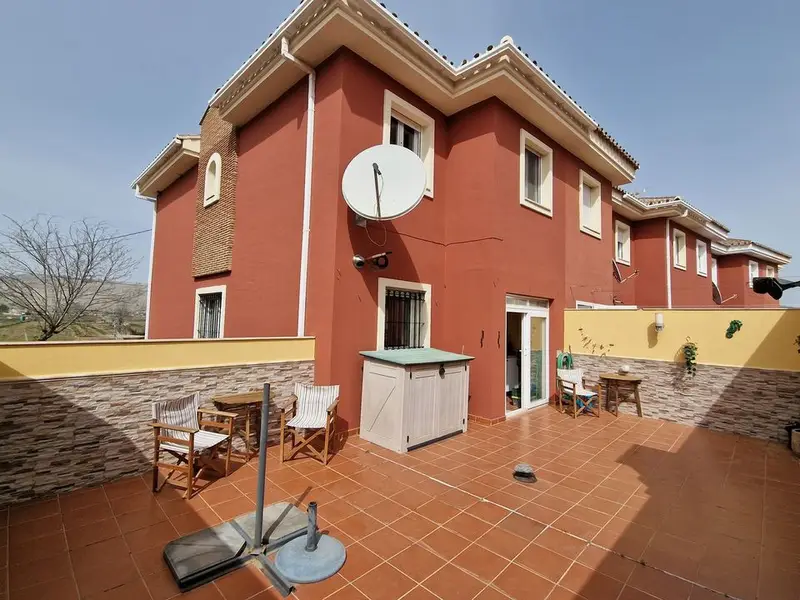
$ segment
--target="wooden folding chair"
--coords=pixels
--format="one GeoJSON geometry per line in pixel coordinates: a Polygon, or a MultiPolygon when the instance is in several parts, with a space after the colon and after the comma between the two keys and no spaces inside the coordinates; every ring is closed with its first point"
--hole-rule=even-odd
{"type": "Polygon", "coordinates": [[[582,369],[557,369],[557,397],[559,412],[571,414],[574,419],[582,412],[596,417],[600,416],[598,392],[586,384],[582,369]]]}
{"type": "Polygon", "coordinates": [[[281,462],[292,459],[300,450],[307,449],[310,454],[327,464],[330,445],[335,433],[335,424],[338,404],[339,386],[318,386],[296,383],[292,402],[282,409],[280,427],[280,456],[281,462]],[[324,435],[324,445],[321,453],[311,443],[324,435]],[[290,448],[288,454],[284,454],[285,438],[291,436],[290,448]],[[308,430],[316,430],[312,435],[308,435],[308,430]]]}
{"type": "Polygon", "coordinates": [[[165,483],[186,489],[184,497],[188,499],[191,495],[196,481],[207,467],[220,475],[227,476],[230,472],[230,467],[233,427],[236,414],[201,408],[199,392],[186,397],[170,401],[153,402],[152,408],[154,439],[153,493],[159,489],[158,481],[159,469],[169,470],[165,483]],[[227,449],[224,474],[210,461],[220,455],[223,446],[227,441],[227,449]],[[177,464],[160,462],[160,454],[163,450],[177,459],[177,464]],[[186,474],[186,481],[172,478],[175,472],[186,474]],[[204,416],[222,417],[223,421],[206,420],[204,416]],[[222,432],[209,431],[206,429],[215,429],[222,432]]]}

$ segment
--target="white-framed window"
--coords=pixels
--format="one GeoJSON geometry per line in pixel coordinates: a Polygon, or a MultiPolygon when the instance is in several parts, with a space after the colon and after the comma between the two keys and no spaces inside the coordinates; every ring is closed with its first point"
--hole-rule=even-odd
{"type": "Polygon", "coordinates": [[[226,285],[221,285],[201,288],[197,288],[195,296],[194,335],[195,339],[224,338],[224,328],[226,297],[226,285]]]}
{"type": "Polygon", "coordinates": [[[580,231],[601,239],[602,225],[601,186],[599,181],[584,171],[580,171],[579,179],[580,215],[580,231]]]}
{"type": "Polygon", "coordinates": [[[401,145],[415,152],[422,160],[425,166],[427,177],[427,181],[425,195],[433,199],[434,185],[434,143],[435,123],[434,119],[390,91],[385,89],[384,96],[383,135],[383,143],[401,145]]]}
{"type": "Polygon", "coordinates": [[[552,217],[553,210],[553,152],[551,148],[522,128],[520,134],[520,204],[552,217]]]}
{"type": "Polygon", "coordinates": [[[626,265],[630,265],[631,259],[631,230],[630,226],[620,221],[615,221],[615,255],[616,261],[626,265]]]}
{"type": "Polygon", "coordinates": [[[377,349],[424,348],[430,347],[431,295],[431,285],[422,283],[382,278],[378,278],[378,300],[377,349]]]}
{"type": "Polygon", "coordinates": [[[775,276],[775,267],[771,265],[767,265],[765,268],[765,276],[770,278],[774,278],[775,276]]]}
{"type": "Polygon", "coordinates": [[[635,305],[608,305],[584,301],[576,301],[576,310],[592,310],[596,309],[615,310],[636,310],[639,308],[635,305]]]}
{"type": "Polygon", "coordinates": [[[673,263],[675,268],[686,270],[686,247],[687,241],[686,234],[682,231],[678,229],[673,229],[673,263]]]}
{"type": "Polygon", "coordinates": [[[759,263],[755,261],[749,261],[748,266],[749,275],[748,280],[749,287],[753,288],[753,282],[754,278],[759,277],[759,263]]]}
{"type": "Polygon", "coordinates": [[[222,162],[219,153],[213,153],[209,159],[206,166],[204,185],[204,208],[218,201],[220,197],[221,175],[222,162]]]}
{"type": "Polygon", "coordinates": [[[718,285],[718,267],[717,258],[711,257],[711,277],[713,283],[718,285]]]}
{"type": "Polygon", "coordinates": [[[696,246],[696,260],[697,274],[705,277],[708,273],[708,251],[707,244],[703,241],[697,239],[696,246]]]}

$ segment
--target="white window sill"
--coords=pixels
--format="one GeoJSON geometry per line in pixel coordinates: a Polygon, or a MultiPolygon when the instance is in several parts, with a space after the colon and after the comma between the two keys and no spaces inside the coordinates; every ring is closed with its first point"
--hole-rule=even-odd
{"type": "Polygon", "coordinates": [[[520,203],[523,207],[531,209],[544,215],[552,218],[552,209],[547,206],[530,201],[527,199],[520,203]]]}
{"type": "Polygon", "coordinates": [[[601,233],[598,232],[585,226],[581,226],[580,229],[581,232],[596,238],[598,239],[602,239],[601,233]]]}
{"type": "Polygon", "coordinates": [[[705,272],[698,272],[697,275],[703,277],[707,277],[707,273],[705,272]]]}
{"type": "Polygon", "coordinates": [[[630,260],[628,260],[620,258],[617,258],[615,259],[617,263],[627,266],[629,266],[631,265],[630,260]]]}
{"type": "Polygon", "coordinates": [[[215,195],[205,200],[204,201],[203,206],[206,207],[210,206],[217,202],[219,199],[219,197],[215,195]]]}
{"type": "Polygon", "coordinates": [[[678,264],[674,264],[674,268],[684,271],[686,271],[686,266],[684,265],[678,264]]]}

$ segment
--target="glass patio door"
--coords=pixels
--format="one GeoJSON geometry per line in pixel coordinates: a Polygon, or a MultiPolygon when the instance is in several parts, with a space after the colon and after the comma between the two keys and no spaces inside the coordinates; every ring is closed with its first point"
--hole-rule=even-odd
{"type": "Polygon", "coordinates": [[[544,300],[509,296],[507,300],[507,330],[506,409],[507,414],[525,410],[546,404],[548,400],[548,367],[548,345],[549,341],[548,328],[548,302],[544,300]]]}

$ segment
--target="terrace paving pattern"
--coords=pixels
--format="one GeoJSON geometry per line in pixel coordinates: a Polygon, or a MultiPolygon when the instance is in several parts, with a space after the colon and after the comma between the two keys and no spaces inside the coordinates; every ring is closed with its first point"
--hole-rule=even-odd
{"type": "MultiPolygon", "coordinates": [[[[471,424],[467,433],[400,456],[352,436],[326,467],[308,458],[280,465],[275,447],[268,450],[268,501],[319,502],[320,526],[346,544],[349,558],[340,573],[323,583],[297,586],[294,600],[719,600],[726,596],[751,600],[800,600],[800,467],[787,449],[777,444],[626,415],[571,419],[547,407],[491,427],[471,424]],[[539,480],[531,486],[515,482],[510,473],[517,462],[531,462],[539,480]]],[[[144,477],[136,477],[42,501],[0,509],[0,600],[144,599],[166,600],[180,595],[160,555],[166,542],[254,509],[257,476],[255,460],[223,479],[214,481],[188,502],[170,487],[153,496],[144,477]]],[[[249,566],[180,597],[189,600],[272,600],[280,597],[257,568],[249,566]]]]}

